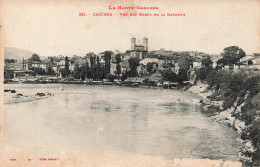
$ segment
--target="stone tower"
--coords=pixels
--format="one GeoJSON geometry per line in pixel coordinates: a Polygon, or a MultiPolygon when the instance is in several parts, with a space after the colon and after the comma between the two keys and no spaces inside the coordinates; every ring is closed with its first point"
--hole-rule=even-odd
{"type": "Polygon", "coordinates": [[[144,37],[143,40],[144,50],[148,51],[148,38],[144,37]]]}
{"type": "Polygon", "coordinates": [[[134,50],[134,46],[136,45],[136,38],[133,36],[131,39],[131,50],[134,50]]]}

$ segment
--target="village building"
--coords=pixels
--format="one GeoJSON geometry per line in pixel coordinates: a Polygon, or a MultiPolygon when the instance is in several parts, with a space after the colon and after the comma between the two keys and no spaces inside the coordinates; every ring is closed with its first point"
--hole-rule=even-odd
{"type": "Polygon", "coordinates": [[[19,77],[28,76],[32,76],[30,75],[34,72],[31,70],[29,70],[25,68],[25,64],[24,61],[18,61],[14,63],[5,63],[4,70],[4,78],[6,78],[10,79],[19,77]]]}

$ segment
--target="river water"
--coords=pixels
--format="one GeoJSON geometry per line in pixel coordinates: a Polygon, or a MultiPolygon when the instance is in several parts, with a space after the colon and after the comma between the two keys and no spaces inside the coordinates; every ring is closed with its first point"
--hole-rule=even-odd
{"type": "Polygon", "coordinates": [[[94,149],[111,150],[123,150],[129,152],[154,156],[162,156],[166,158],[202,158],[232,160],[238,160],[238,154],[241,144],[235,139],[239,136],[236,131],[229,127],[210,120],[208,113],[202,111],[197,98],[189,92],[174,90],[123,87],[115,86],[81,85],[39,84],[9,84],[4,87],[8,89],[13,89],[25,94],[34,94],[37,92],[51,92],[55,96],[45,99],[14,104],[8,104],[4,105],[4,123],[3,134],[4,144],[9,145],[27,147],[50,147],[59,149],[64,148],[81,150],[85,151],[94,149]]]}

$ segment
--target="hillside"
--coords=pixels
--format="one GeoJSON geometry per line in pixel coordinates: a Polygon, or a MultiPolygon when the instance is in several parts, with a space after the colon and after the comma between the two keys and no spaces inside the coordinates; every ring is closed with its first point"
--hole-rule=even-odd
{"type": "Polygon", "coordinates": [[[31,58],[32,54],[34,54],[33,52],[26,50],[24,50],[16,48],[10,47],[6,47],[4,51],[4,58],[7,59],[13,59],[22,60],[23,58],[26,59],[31,58]]]}

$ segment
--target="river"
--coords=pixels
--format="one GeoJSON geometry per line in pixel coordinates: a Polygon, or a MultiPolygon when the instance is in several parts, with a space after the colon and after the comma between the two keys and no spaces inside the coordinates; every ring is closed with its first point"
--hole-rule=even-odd
{"type": "Polygon", "coordinates": [[[155,156],[161,156],[168,159],[175,158],[202,158],[232,160],[239,160],[238,155],[239,149],[242,145],[236,140],[239,134],[230,127],[220,124],[209,119],[210,114],[202,111],[198,98],[188,92],[176,90],[172,90],[141,88],[135,88],[115,86],[85,85],[59,84],[6,84],[5,89],[13,89],[25,94],[34,94],[37,92],[51,92],[55,96],[45,99],[14,104],[8,104],[4,105],[3,140],[6,145],[18,146],[26,148],[45,147],[73,149],[86,151],[94,149],[111,150],[121,150],[133,153],[155,156]]]}

